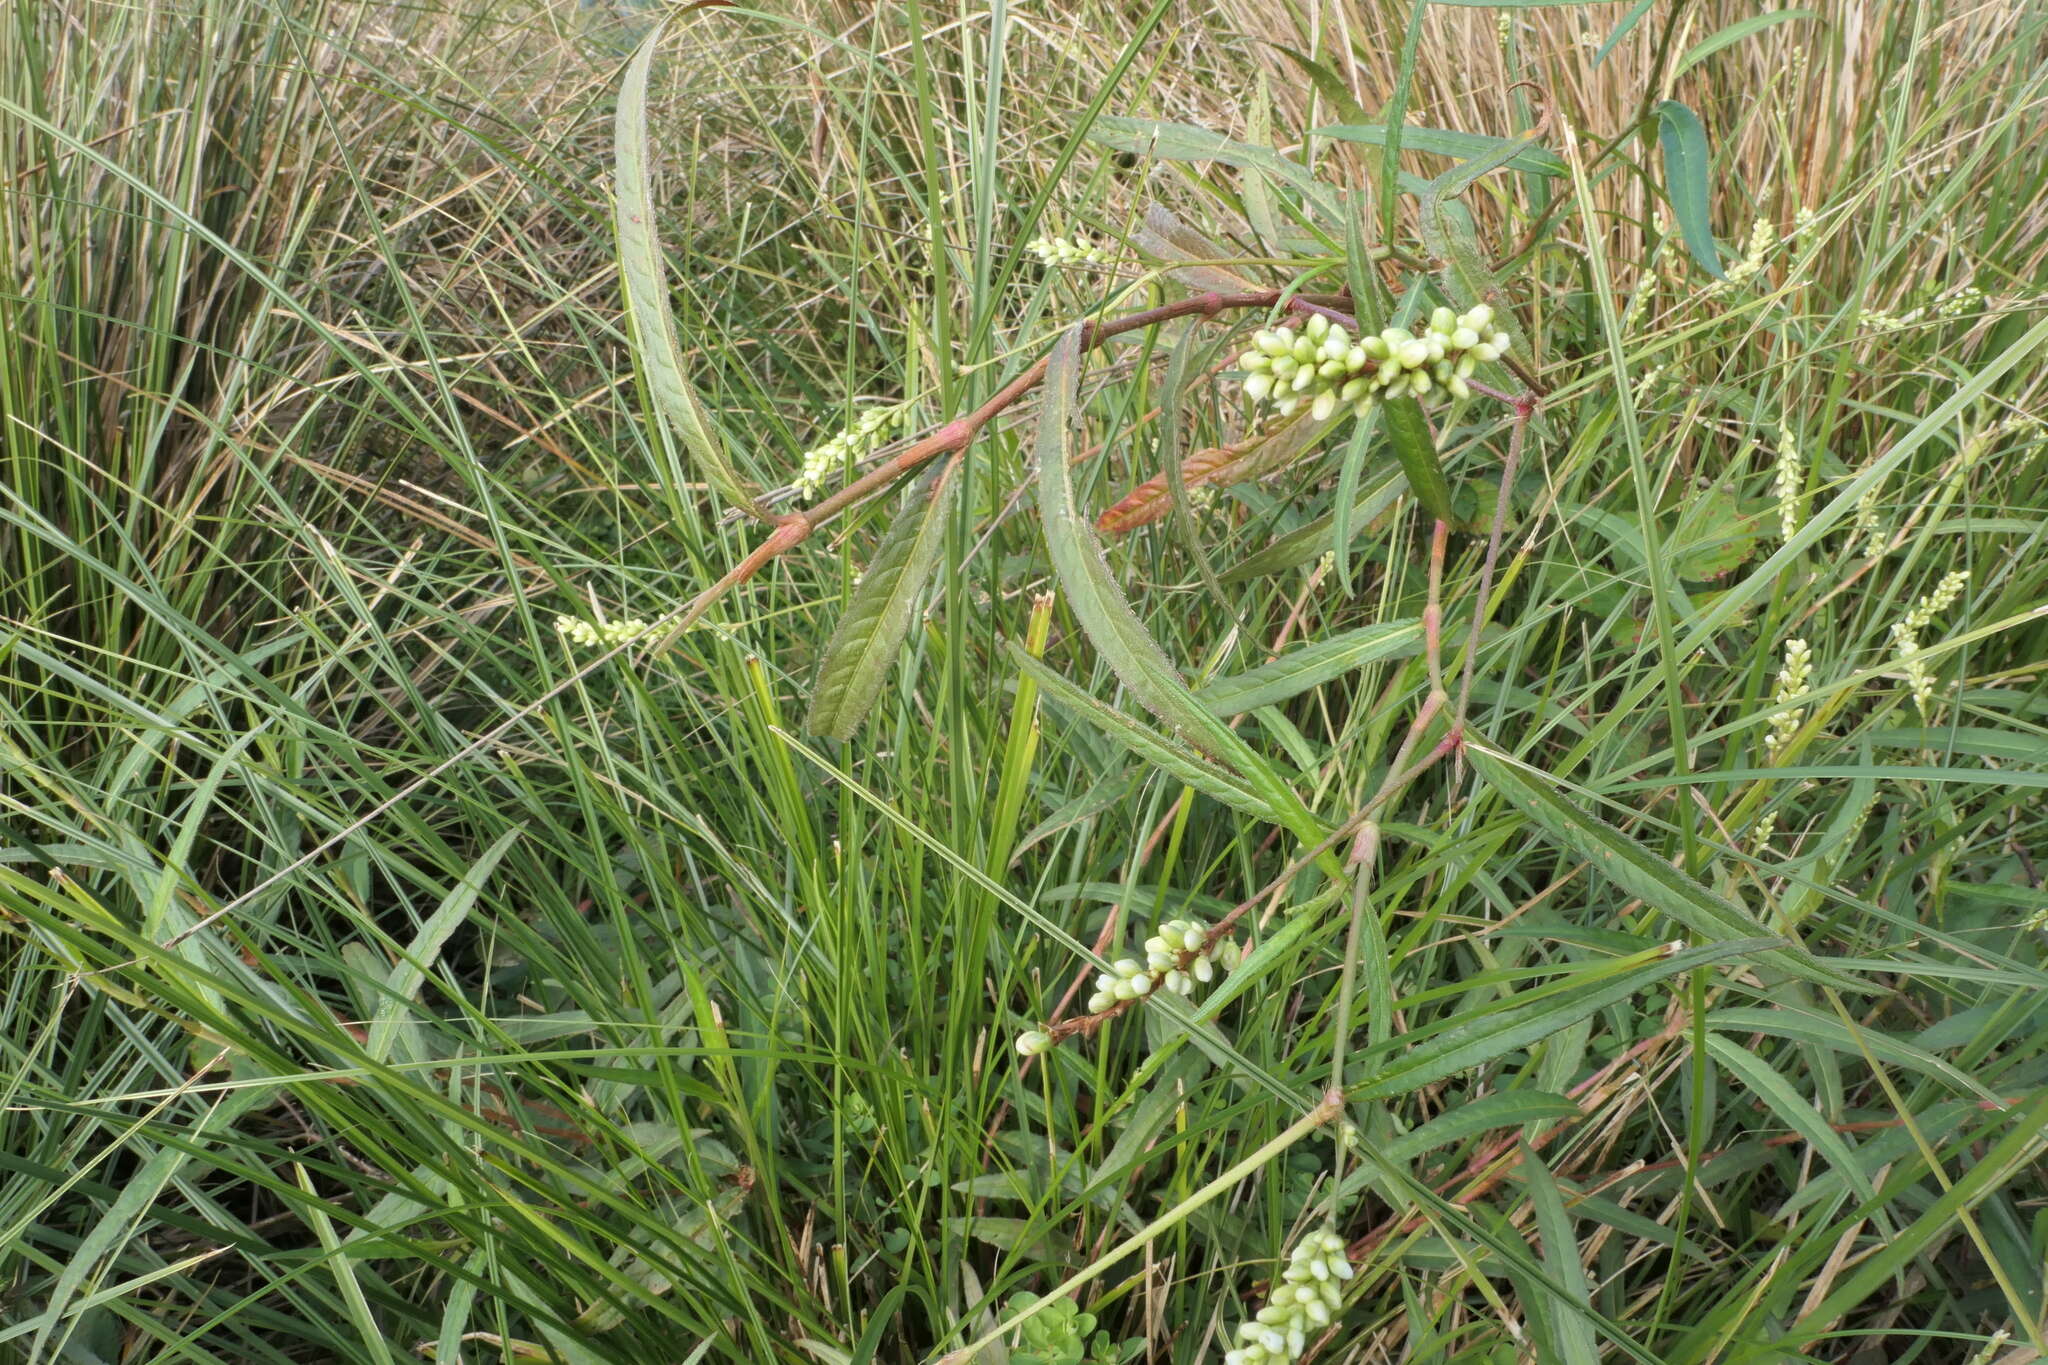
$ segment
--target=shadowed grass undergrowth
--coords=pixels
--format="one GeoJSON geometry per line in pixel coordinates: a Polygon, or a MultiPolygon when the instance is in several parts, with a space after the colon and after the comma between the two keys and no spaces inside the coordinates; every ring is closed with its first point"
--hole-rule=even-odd
{"type": "Polygon", "coordinates": [[[1377,436],[1242,482],[1167,467],[1256,434],[1231,370],[1261,313],[1136,328],[1002,410],[952,469],[919,591],[841,742],[806,733],[819,666],[903,497],[864,500],[674,633],[663,626],[760,541],[664,428],[632,344],[612,223],[615,96],[655,12],[632,4],[195,0],[187,6],[9,5],[0,90],[0,916],[0,1356],[34,1361],[920,1361],[996,1334],[984,1360],[1219,1359],[1311,1230],[1334,1226],[1355,1269],[1317,1360],[2028,1361],[2045,1348],[2044,690],[2044,17],[2024,6],[1621,4],[1502,10],[1367,4],[1203,8],[799,6],[678,21],[648,67],[653,201],[681,360],[744,480],[784,516],[992,399],[1074,324],[1188,299],[1141,233],[1153,205],[1215,241],[1253,290],[1401,291],[1431,264],[1422,196],[1380,197],[1386,124],[1405,127],[1398,168],[1424,181],[1510,137],[1537,149],[1460,197],[1540,401],[1505,491],[1512,407],[1433,407],[1453,526],[1443,537],[1377,436]],[[1153,703],[1097,644],[1039,518],[1042,428],[1060,418],[1084,522],[1144,487],[1159,520],[1109,539],[1107,570],[1228,746],[1242,743],[1302,806],[1284,829],[1119,740],[1153,703]],[[1194,995],[1078,1026],[1098,970],[1177,918],[1212,926],[1242,902],[1242,963],[1194,995]],[[1357,219],[1357,241],[1316,239],[1303,187],[1162,147],[1157,124],[1188,125],[1290,156],[1357,219]],[[1435,688],[1424,620],[1441,603],[1445,693],[1457,704],[1476,603],[1466,751],[1401,748],[1435,688]],[[1304,845],[1398,789],[1374,816],[1369,885],[1348,838],[1319,870],[1304,845]],[[1727,903],[1768,938],[1721,949],[1688,917],[1727,903]],[[1024,243],[1080,233],[1098,258],[1049,266],[1024,243]],[[898,422],[813,462],[804,456],[884,407],[898,422]],[[1667,99],[1697,114],[1705,159],[1683,180],[1682,122],[1667,99]],[[1125,1241],[1064,1307],[1033,1303],[1125,1241]]]}

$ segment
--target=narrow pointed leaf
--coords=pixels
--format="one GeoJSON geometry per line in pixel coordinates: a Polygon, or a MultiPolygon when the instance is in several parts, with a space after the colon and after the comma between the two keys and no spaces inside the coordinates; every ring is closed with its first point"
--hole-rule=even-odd
{"type": "Polygon", "coordinates": [[[1670,77],[1674,80],[1715,53],[1745,39],[1762,30],[1790,20],[1815,19],[1821,17],[1815,9],[1795,8],[1756,14],[1730,24],[1688,50],[1673,67],[1670,77]]]}
{"type": "Polygon", "coordinates": [[[849,739],[873,707],[916,614],[917,605],[940,558],[955,481],[957,457],[938,470],[930,485],[917,491],[892,523],[835,631],[822,661],[805,727],[811,732],[835,739],[849,739]]]}
{"type": "MultiPolygon", "coordinates": [[[[1111,575],[1099,538],[1076,506],[1072,480],[1072,456],[1081,352],[1079,328],[1065,334],[1050,353],[1035,449],[1041,514],[1049,553],[1068,602],[1087,636],[1139,701],[1168,724],[1179,739],[1224,764],[1244,780],[1268,818],[1287,827],[1303,844],[1318,844],[1328,831],[1307,809],[1287,780],[1196,698],[1140,622],[1111,575]]],[[[1334,874],[1341,874],[1341,864],[1326,851],[1317,862],[1334,874]]]]}
{"type": "Polygon", "coordinates": [[[658,411],[695,464],[696,472],[723,497],[765,520],[768,516],[734,469],[723,442],[685,372],[667,296],[666,270],[655,226],[646,106],[649,68],[667,23],[657,21],[629,64],[621,85],[615,124],[616,224],[634,355],[658,411]]]}
{"type": "Polygon", "coordinates": [[[1346,1094],[1354,1103],[1394,1097],[1517,1051],[1675,974],[1739,956],[1769,953],[1780,940],[1756,938],[1695,946],[1674,953],[1654,952],[1647,962],[1617,971],[1605,963],[1585,971],[1593,980],[1546,993],[1538,1000],[1490,1011],[1471,1022],[1438,1032],[1382,1066],[1346,1094]]]}
{"type": "MultiPolygon", "coordinates": [[[[1369,121],[1369,115],[1351,90],[1335,72],[1300,52],[1276,42],[1274,47],[1301,68],[1316,88],[1338,111],[1349,124],[1362,124],[1369,121]]],[[[1329,136],[1328,129],[1317,129],[1316,136],[1329,136]]]]}
{"type": "MultiPolygon", "coordinates": [[[[1286,571],[1307,562],[1334,548],[1337,518],[1334,510],[1279,538],[1221,574],[1225,585],[1286,571]]],[[[1369,529],[1388,509],[1395,505],[1407,487],[1405,477],[1392,465],[1366,475],[1359,495],[1346,519],[1354,535],[1369,529]]]]}
{"type": "MultiPolygon", "coordinates": [[[[1503,798],[1628,894],[1707,941],[1749,940],[1771,932],[1745,908],[1703,886],[1620,831],[1584,811],[1555,789],[1549,779],[1484,746],[1469,743],[1466,750],[1476,770],[1503,798]]],[[[1803,948],[1780,941],[1781,946],[1760,956],[1772,966],[1812,982],[1860,992],[1867,989],[1860,981],[1826,967],[1803,948]]]]}
{"type": "Polygon", "coordinates": [[[1405,396],[1379,405],[1395,455],[1419,504],[1431,516],[1448,524],[1455,524],[1450,492],[1427,420],[1414,396],[1405,396]]]}
{"type": "Polygon", "coordinates": [[[1422,650],[1422,626],[1417,619],[1373,624],[1302,645],[1266,663],[1210,683],[1196,693],[1197,699],[1218,715],[1229,716],[1278,703],[1363,666],[1382,659],[1411,657],[1422,650]]]}
{"type": "Polygon", "coordinates": [[[1155,731],[1141,721],[1099,701],[1055,671],[1011,643],[1008,653],[1019,669],[1037,681],[1046,700],[1078,716],[1121,747],[1170,776],[1232,808],[1278,824],[1279,816],[1242,778],[1155,731]]]}
{"type": "MultiPolygon", "coordinates": [[[[1537,144],[1532,138],[1506,139],[1460,131],[1409,126],[1399,132],[1403,150],[1425,152],[1482,164],[1476,175],[1501,166],[1551,176],[1566,176],[1568,169],[1560,157],[1537,144]]],[[[1386,125],[1366,122],[1323,126],[1313,130],[1313,136],[1383,147],[1387,139],[1386,125]]]]}
{"type": "Polygon", "coordinates": [[[1036,447],[1040,508],[1050,555],[1066,599],[1090,640],[1141,704],[1165,721],[1180,737],[1215,756],[1236,760],[1244,745],[1195,701],[1170,661],[1142,625],[1110,573],[1099,538],[1077,509],[1072,481],[1071,463],[1080,362],[1080,332],[1074,329],[1055,345],[1046,377],[1036,447]]]}
{"type": "Polygon", "coordinates": [[[1307,168],[1273,150],[1240,142],[1196,125],[1102,115],[1087,130],[1088,139],[1111,149],[1177,161],[1217,161],[1241,170],[1257,172],[1294,188],[1330,224],[1341,220],[1338,203],[1329,187],[1317,181],[1307,168]]]}

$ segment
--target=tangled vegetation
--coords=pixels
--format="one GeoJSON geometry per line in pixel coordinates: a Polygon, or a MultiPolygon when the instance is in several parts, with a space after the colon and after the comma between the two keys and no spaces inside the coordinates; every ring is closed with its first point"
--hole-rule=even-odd
{"type": "Polygon", "coordinates": [[[931,7],[803,0],[772,12],[554,0],[191,0],[9,5],[0,82],[0,1040],[0,1358],[30,1361],[1088,1362],[2028,1362],[2048,1353],[2048,686],[2048,230],[2048,14],[2026,5],[1382,3],[931,7]]]}

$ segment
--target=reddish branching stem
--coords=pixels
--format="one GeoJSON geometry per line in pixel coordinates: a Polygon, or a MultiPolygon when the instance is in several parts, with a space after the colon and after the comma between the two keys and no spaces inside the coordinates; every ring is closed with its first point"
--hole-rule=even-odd
{"type": "MultiPolygon", "coordinates": [[[[754,577],[766,564],[804,540],[846,508],[861,501],[939,455],[965,450],[977,434],[1042,381],[1051,361],[1048,352],[972,412],[947,423],[813,506],[781,517],[770,536],[732,570],[691,602],[677,621],[677,629],[688,628],[729,591],[754,577]]],[[[1228,310],[1271,309],[1288,296],[1281,289],[1222,293],[1212,292],[1105,320],[1082,323],[1082,350],[1096,348],[1114,337],[1190,316],[1214,317],[1228,310]]],[[[1349,294],[1296,297],[1296,301],[1319,307],[1349,304],[1349,294]]]]}

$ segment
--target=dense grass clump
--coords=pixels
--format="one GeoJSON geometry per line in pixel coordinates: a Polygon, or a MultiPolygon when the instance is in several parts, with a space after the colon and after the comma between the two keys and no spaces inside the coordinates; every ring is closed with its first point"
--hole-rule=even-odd
{"type": "Polygon", "coordinates": [[[768,13],[516,0],[69,2],[6,8],[0,145],[0,1358],[40,1361],[1086,1361],[1999,1362],[2048,1353],[2048,803],[2046,15],[2027,5],[1557,5],[871,6],[809,0],[768,13]]]}

